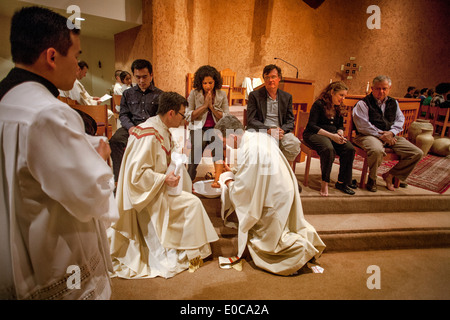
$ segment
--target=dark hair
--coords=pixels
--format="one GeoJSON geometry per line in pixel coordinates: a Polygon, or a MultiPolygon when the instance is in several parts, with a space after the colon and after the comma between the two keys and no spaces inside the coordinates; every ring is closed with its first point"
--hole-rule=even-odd
{"type": "Polygon", "coordinates": [[[412,90],[416,89],[416,87],[412,86],[411,86],[407,88],[407,92],[411,91],[412,90]]]}
{"type": "Polygon", "coordinates": [[[342,104],[338,106],[333,105],[332,100],[332,92],[337,92],[343,90],[348,90],[347,85],[341,81],[336,81],[329,84],[319,95],[318,99],[323,101],[326,115],[329,118],[334,117],[338,117],[344,114],[344,105],[342,104]]]}
{"type": "Polygon", "coordinates": [[[435,92],[433,88],[429,88],[427,91],[427,95],[430,96],[432,96],[434,93],[435,92]]]}
{"type": "Polygon", "coordinates": [[[146,68],[147,68],[150,74],[152,74],[153,70],[152,65],[148,60],[142,59],[138,59],[134,61],[133,62],[131,66],[132,73],[134,74],[134,70],[140,70],[146,68]]]}
{"type": "Polygon", "coordinates": [[[435,91],[438,94],[444,94],[450,91],[450,83],[441,83],[436,86],[435,91]]]}
{"type": "Polygon", "coordinates": [[[195,89],[199,91],[203,89],[202,84],[203,81],[205,77],[212,77],[215,83],[214,84],[214,90],[220,90],[222,87],[223,81],[221,76],[217,69],[209,65],[206,65],[201,67],[195,72],[194,77],[193,86],[195,89]]]}
{"type": "Polygon", "coordinates": [[[84,61],[79,61],[78,63],[78,67],[79,66],[81,70],[85,68],[85,66],[88,70],[89,68],[88,64],[84,61]]]}
{"type": "Polygon", "coordinates": [[[423,94],[427,92],[428,88],[424,88],[420,90],[420,93],[423,94]]]}
{"type": "Polygon", "coordinates": [[[72,46],[71,33],[78,35],[81,31],[76,28],[69,29],[67,25],[68,19],[63,16],[45,8],[33,6],[34,7],[26,7],[16,12],[12,18],[10,36],[12,59],[14,63],[19,63],[27,65],[31,65],[35,63],[42,52],[49,48],[53,48],[62,55],[66,56],[70,47],[72,46]]]}
{"type": "Polygon", "coordinates": [[[131,76],[129,72],[125,71],[122,71],[120,74],[120,80],[123,82],[126,76],[129,75],[131,76]]]}
{"type": "Polygon", "coordinates": [[[234,133],[239,132],[243,133],[244,131],[244,127],[240,120],[235,116],[233,115],[224,115],[216,124],[214,128],[216,130],[216,134],[220,133],[220,134],[223,138],[227,138],[227,132],[228,134],[232,132],[234,133]]]}
{"type": "Polygon", "coordinates": [[[282,78],[282,74],[281,69],[279,66],[272,64],[268,64],[270,65],[266,65],[263,70],[263,77],[264,79],[264,75],[268,74],[274,69],[276,69],[280,78],[282,78]]]}
{"type": "Polygon", "coordinates": [[[159,104],[157,114],[165,115],[168,111],[173,110],[178,113],[182,105],[187,106],[188,104],[187,100],[182,96],[179,94],[175,92],[164,92],[160,94],[159,99],[159,104]]]}

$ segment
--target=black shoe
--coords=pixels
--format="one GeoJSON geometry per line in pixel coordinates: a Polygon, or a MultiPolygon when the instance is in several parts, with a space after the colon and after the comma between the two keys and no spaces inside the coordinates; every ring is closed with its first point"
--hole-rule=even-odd
{"type": "Polygon", "coordinates": [[[336,182],[335,186],[336,188],[337,189],[345,193],[350,195],[354,195],[355,193],[355,191],[354,191],[348,187],[348,186],[343,183],[336,182]]]}
{"type": "Polygon", "coordinates": [[[375,192],[377,191],[377,188],[376,181],[371,179],[372,178],[368,178],[368,181],[366,185],[366,188],[368,191],[375,192]]]}
{"type": "Polygon", "coordinates": [[[357,183],[356,179],[353,179],[350,185],[348,185],[349,187],[353,189],[357,189],[357,183]]]}

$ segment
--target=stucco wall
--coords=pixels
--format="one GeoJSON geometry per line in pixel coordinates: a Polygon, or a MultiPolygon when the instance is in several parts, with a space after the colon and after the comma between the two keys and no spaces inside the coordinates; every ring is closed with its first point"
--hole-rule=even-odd
{"type": "Polygon", "coordinates": [[[390,75],[393,80],[392,96],[403,97],[408,86],[429,87],[450,79],[449,52],[450,37],[447,33],[449,29],[450,2],[443,0],[360,0],[356,1],[338,0],[327,0],[317,9],[312,9],[301,0],[152,0],[143,0],[143,26],[116,36],[116,67],[129,66],[134,59],[144,57],[150,59],[154,66],[157,85],[164,90],[172,90],[184,94],[186,72],[193,72],[202,65],[210,64],[220,70],[228,67],[236,71],[239,84],[245,76],[259,77],[264,66],[276,62],[283,70],[285,77],[295,77],[296,70],[283,62],[275,61],[274,57],[282,58],[299,67],[299,78],[316,80],[316,95],[331,80],[340,80],[340,65],[349,62],[349,57],[356,57],[355,62],[363,68],[352,80],[345,80],[349,86],[351,94],[363,94],[368,81],[380,73],[390,75]],[[365,11],[372,4],[378,5],[381,10],[381,29],[367,29],[366,22],[371,15],[365,11]]]}

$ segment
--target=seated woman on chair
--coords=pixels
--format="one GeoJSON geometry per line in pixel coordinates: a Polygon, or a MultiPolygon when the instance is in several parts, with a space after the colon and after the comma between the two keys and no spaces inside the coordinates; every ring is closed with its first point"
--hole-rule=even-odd
{"type": "Polygon", "coordinates": [[[348,87],[342,82],[339,81],[331,83],[325,88],[311,107],[309,119],[307,126],[303,134],[303,139],[305,143],[319,154],[322,178],[320,195],[324,196],[328,196],[328,184],[330,181],[330,175],[336,154],[340,156],[340,165],[338,178],[335,187],[345,193],[352,195],[356,193],[350,188],[356,188],[356,185],[352,184],[352,168],[355,152],[353,145],[348,141],[344,135],[343,126],[343,102],[348,91],[348,87]]]}
{"type": "MultiPolygon", "coordinates": [[[[222,84],[222,79],[220,73],[212,66],[206,65],[201,67],[195,72],[193,84],[194,89],[190,92],[188,99],[188,107],[186,110],[186,120],[189,124],[191,148],[190,159],[188,167],[188,173],[193,181],[196,177],[198,165],[201,160],[202,154],[207,145],[214,141],[212,137],[213,129],[215,125],[224,115],[229,113],[229,108],[227,96],[225,92],[221,90],[222,84]]],[[[221,172],[217,172],[223,164],[223,155],[216,155],[213,149],[212,154],[217,178],[211,187],[220,187],[217,180],[221,172]]]]}

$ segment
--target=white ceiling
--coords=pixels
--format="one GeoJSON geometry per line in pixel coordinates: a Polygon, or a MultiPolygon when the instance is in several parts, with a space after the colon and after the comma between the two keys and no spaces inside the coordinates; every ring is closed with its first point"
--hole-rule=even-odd
{"type": "MultiPolygon", "coordinates": [[[[126,21],[115,18],[109,18],[99,15],[82,13],[81,16],[86,20],[81,22],[81,29],[82,35],[96,38],[112,40],[114,39],[114,34],[116,34],[140,25],[142,20],[142,16],[133,17],[132,21],[126,21]]],[[[35,4],[29,2],[16,0],[0,0],[0,16],[12,17],[15,11],[25,6],[33,5],[35,4]]],[[[30,0],[36,3],[40,3],[39,5],[48,7],[64,16],[69,17],[71,15],[64,10],[46,5],[42,5],[47,1],[42,1],[30,0]]],[[[70,3],[75,5],[82,1],[71,0],[70,3]]],[[[140,0],[133,3],[141,4],[140,0]]],[[[138,13],[143,9],[138,7],[138,13]]],[[[93,3],[97,0],[90,0],[93,3]]],[[[52,2],[47,0],[48,4],[52,2]]]]}

